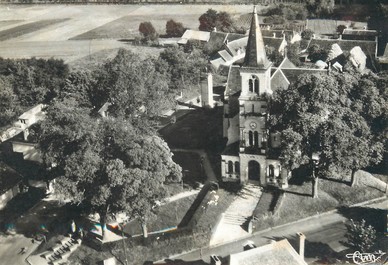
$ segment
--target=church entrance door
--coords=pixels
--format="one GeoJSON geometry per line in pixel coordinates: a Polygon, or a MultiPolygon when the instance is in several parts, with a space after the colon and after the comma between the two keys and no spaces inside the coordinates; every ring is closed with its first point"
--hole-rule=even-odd
{"type": "Polygon", "coordinates": [[[257,161],[251,160],[248,164],[248,177],[249,181],[253,181],[258,182],[260,181],[260,165],[257,161]]]}

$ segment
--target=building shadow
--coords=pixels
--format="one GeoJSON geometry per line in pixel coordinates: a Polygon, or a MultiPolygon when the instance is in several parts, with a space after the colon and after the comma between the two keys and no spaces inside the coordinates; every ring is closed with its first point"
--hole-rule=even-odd
{"type": "MultiPolygon", "coordinates": [[[[304,257],[307,258],[318,259],[317,263],[321,265],[323,261],[326,261],[324,262],[331,261],[342,258],[341,257],[341,255],[334,250],[327,244],[326,243],[309,241],[307,238],[305,241],[305,246],[304,257]]],[[[299,247],[298,240],[297,236],[291,236],[286,238],[298,254],[299,252],[299,247]]],[[[278,241],[284,239],[283,237],[264,237],[268,239],[269,244],[271,240],[278,241]]],[[[331,262],[326,263],[322,264],[331,264],[331,262]]]]}
{"type": "Polygon", "coordinates": [[[363,207],[359,206],[361,207],[340,207],[339,206],[338,211],[340,214],[348,219],[353,219],[354,221],[358,221],[365,220],[366,224],[369,225],[373,226],[376,230],[378,232],[385,232],[387,228],[387,220],[388,210],[379,209],[375,208],[363,207]]]}
{"type": "Polygon", "coordinates": [[[148,261],[142,264],[145,265],[207,265],[210,263],[207,263],[202,260],[189,261],[185,261],[180,259],[174,259],[176,260],[170,259],[165,259],[163,263],[155,263],[148,261]]]}

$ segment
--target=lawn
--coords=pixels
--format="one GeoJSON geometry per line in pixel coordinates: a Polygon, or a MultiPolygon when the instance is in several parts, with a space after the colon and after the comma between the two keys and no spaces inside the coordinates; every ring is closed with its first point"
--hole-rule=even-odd
{"type": "MultiPolygon", "coordinates": [[[[191,195],[191,196],[180,199],[161,206],[157,210],[157,214],[156,218],[150,221],[147,227],[149,232],[158,231],[164,229],[173,227],[178,225],[195,199],[197,195],[191,195]]],[[[141,235],[142,233],[141,227],[137,220],[133,220],[125,226],[124,230],[127,234],[132,235],[141,235]]]]}
{"type": "Polygon", "coordinates": [[[6,30],[0,31],[0,41],[8,40],[9,39],[18,37],[26,34],[31,33],[52,25],[55,24],[63,22],[69,19],[65,18],[61,18],[59,19],[41,20],[34,22],[25,24],[11,28],[6,30]]]}
{"type": "Polygon", "coordinates": [[[271,227],[276,226],[298,220],[303,218],[335,209],[339,207],[348,206],[376,198],[384,196],[384,192],[374,187],[369,186],[364,183],[372,183],[375,179],[370,175],[368,181],[360,181],[358,185],[351,187],[346,183],[337,180],[321,179],[319,181],[319,187],[318,198],[315,199],[311,197],[312,187],[311,182],[306,182],[301,185],[292,185],[287,189],[285,191],[285,195],[281,205],[277,213],[273,215],[266,213],[259,217],[259,220],[256,224],[256,230],[262,230],[271,227]]]}
{"type": "MultiPolygon", "coordinates": [[[[142,264],[147,261],[154,261],[162,259],[174,254],[178,254],[192,249],[196,249],[207,245],[210,239],[211,231],[216,224],[221,213],[223,213],[234,199],[235,197],[234,193],[229,192],[220,188],[216,193],[210,193],[212,203],[209,204],[206,211],[204,211],[195,228],[194,231],[186,230],[179,232],[175,232],[164,235],[162,234],[152,237],[148,245],[135,244],[130,239],[126,241],[127,253],[129,264],[142,264]]],[[[82,264],[95,264],[105,258],[114,256],[119,258],[122,262],[124,258],[123,243],[119,242],[105,251],[97,251],[83,244],[75,252],[70,258],[70,262],[75,265],[82,264]]],[[[166,215],[170,215],[174,218],[173,212],[166,212],[166,215]]]]}

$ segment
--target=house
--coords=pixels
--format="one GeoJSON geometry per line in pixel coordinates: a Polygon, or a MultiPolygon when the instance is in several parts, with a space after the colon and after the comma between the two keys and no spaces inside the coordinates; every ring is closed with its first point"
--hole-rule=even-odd
{"type": "Polygon", "coordinates": [[[185,31],[181,38],[177,43],[180,44],[185,44],[190,40],[194,40],[202,42],[208,42],[210,38],[210,32],[195,30],[191,30],[189,29],[185,31]]]}
{"type": "Polygon", "coordinates": [[[290,265],[308,265],[304,259],[304,251],[305,237],[302,233],[298,233],[299,245],[299,253],[294,249],[287,239],[280,240],[260,247],[252,248],[248,250],[238,253],[230,255],[229,260],[229,265],[281,265],[285,264],[290,265]]]}
{"type": "Polygon", "coordinates": [[[357,40],[376,41],[377,43],[378,32],[375,30],[359,29],[355,29],[347,28],[343,30],[342,35],[342,39],[347,40],[357,40]]]}
{"type": "Polygon", "coordinates": [[[244,184],[251,183],[261,185],[274,185],[284,188],[288,186],[289,171],[282,166],[277,155],[281,140],[278,132],[269,131],[267,122],[268,118],[268,100],[276,89],[285,89],[301,75],[308,72],[319,73],[324,73],[328,70],[298,68],[285,58],[278,68],[274,67],[267,58],[265,44],[258,21],[256,10],[254,8],[250,30],[247,40],[246,48],[243,52],[242,65],[230,65],[224,98],[223,134],[227,141],[226,147],[221,156],[221,173],[223,181],[232,181],[244,184]]]}
{"type": "MultiPolygon", "coordinates": [[[[224,49],[218,52],[214,59],[209,62],[215,67],[213,68],[218,69],[222,66],[229,66],[241,60],[245,57],[245,53],[248,41],[248,36],[243,36],[242,38],[231,41],[226,41],[223,46],[224,49]]],[[[282,38],[274,37],[263,37],[264,47],[269,47],[274,49],[284,55],[284,50],[287,45],[287,41],[285,39],[285,34],[282,38]]]]}
{"type": "Polygon", "coordinates": [[[4,162],[0,161],[0,210],[4,208],[9,201],[22,191],[22,177],[14,170],[5,164],[4,162]]]}
{"type": "Polygon", "coordinates": [[[386,44],[385,50],[383,55],[382,56],[378,58],[380,65],[383,70],[388,70],[388,44],[386,44]]]}

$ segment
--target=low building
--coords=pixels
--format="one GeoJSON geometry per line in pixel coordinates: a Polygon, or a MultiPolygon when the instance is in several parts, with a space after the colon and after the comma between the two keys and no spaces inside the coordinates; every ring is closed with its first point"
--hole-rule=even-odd
{"type": "Polygon", "coordinates": [[[183,45],[189,42],[189,41],[193,41],[208,42],[210,38],[210,32],[195,30],[191,30],[189,29],[185,31],[181,38],[177,43],[179,44],[183,44],[183,45]]]}
{"type": "Polygon", "coordinates": [[[22,191],[22,179],[21,175],[4,163],[5,162],[0,161],[0,210],[4,208],[9,201],[22,191]]]}
{"type": "Polygon", "coordinates": [[[229,260],[229,265],[285,265],[283,264],[292,265],[308,265],[304,259],[304,242],[305,238],[303,234],[299,234],[299,244],[300,246],[299,253],[293,248],[287,239],[280,240],[260,247],[254,248],[238,253],[230,255],[229,260]]]}

